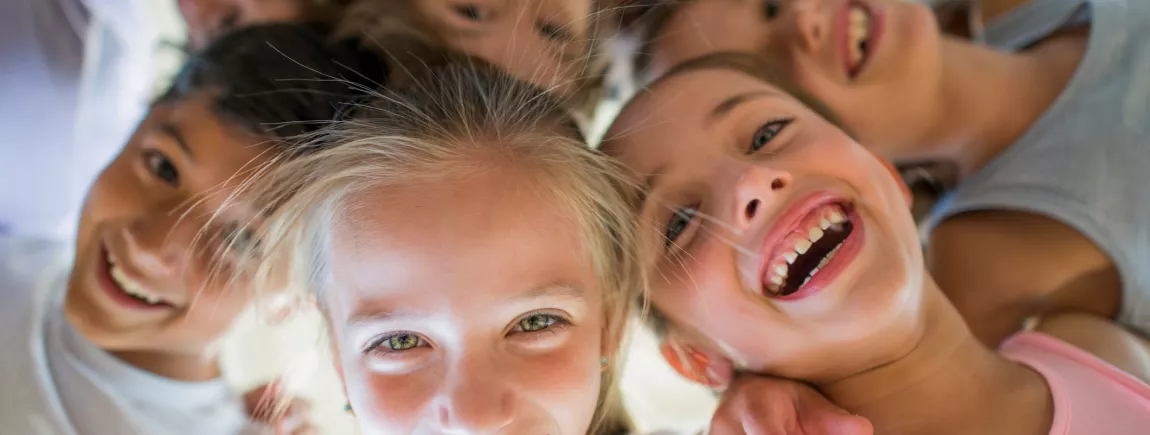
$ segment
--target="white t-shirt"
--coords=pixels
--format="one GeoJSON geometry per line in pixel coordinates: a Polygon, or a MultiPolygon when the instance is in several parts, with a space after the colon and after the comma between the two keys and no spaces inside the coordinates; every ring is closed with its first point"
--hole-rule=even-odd
{"type": "Polygon", "coordinates": [[[71,259],[66,245],[37,239],[0,236],[0,394],[0,433],[26,435],[224,435],[260,433],[261,428],[248,424],[242,405],[223,379],[201,382],[184,382],[160,377],[127,364],[98,348],[70,326],[63,315],[61,303],[65,289],[71,259]]]}

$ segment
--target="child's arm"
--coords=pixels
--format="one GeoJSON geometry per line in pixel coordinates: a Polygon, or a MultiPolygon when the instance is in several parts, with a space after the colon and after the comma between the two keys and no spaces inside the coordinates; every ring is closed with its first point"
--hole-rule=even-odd
{"type": "Polygon", "coordinates": [[[962,315],[976,336],[994,349],[1006,338],[1019,330],[1024,319],[1044,313],[1074,311],[1112,318],[1120,307],[1121,283],[1115,268],[1108,258],[1080,233],[1062,224],[1038,215],[1020,212],[988,211],[962,214],[946,220],[934,230],[927,245],[927,266],[933,277],[962,315]]]}
{"type": "Polygon", "coordinates": [[[1035,330],[1058,338],[1092,354],[1114,366],[1150,384],[1150,342],[1106,319],[1086,314],[1072,313],[1062,313],[1048,316],[1039,320],[1035,330]]]}

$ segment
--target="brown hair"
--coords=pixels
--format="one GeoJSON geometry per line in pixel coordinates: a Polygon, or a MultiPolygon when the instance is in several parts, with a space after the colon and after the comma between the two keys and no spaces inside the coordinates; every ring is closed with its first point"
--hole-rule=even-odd
{"type": "MultiPolygon", "coordinates": [[[[428,50],[439,52],[448,52],[452,50],[435,23],[421,13],[414,0],[348,0],[350,3],[338,27],[337,35],[362,38],[368,45],[385,44],[387,51],[384,55],[389,57],[404,56],[414,59],[424,59],[428,50]],[[398,40],[410,42],[397,46],[393,41],[398,40]]],[[[575,78],[574,92],[562,100],[564,105],[582,119],[590,119],[605,91],[607,71],[610,61],[607,51],[607,41],[615,34],[616,8],[602,6],[611,2],[604,0],[593,0],[593,18],[590,22],[588,55],[580,58],[582,74],[575,78]]]]}
{"type": "Polygon", "coordinates": [[[631,54],[630,59],[631,80],[639,87],[644,87],[656,78],[651,70],[652,57],[657,39],[668,22],[683,6],[694,0],[658,0],[652,5],[648,5],[640,17],[623,31],[623,36],[634,41],[637,47],[631,54]]]}

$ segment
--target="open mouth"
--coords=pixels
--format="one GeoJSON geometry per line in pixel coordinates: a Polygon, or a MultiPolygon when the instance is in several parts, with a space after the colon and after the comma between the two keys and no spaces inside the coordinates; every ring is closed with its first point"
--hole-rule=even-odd
{"type": "Polygon", "coordinates": [[[765,295],[776,297],[789,296],[798,292],[830,264],[854,230],[852,219],[853,206],[848,203],[838,202],[821,205],[810,212],[798,224],[782,241],[775,250],[773,255],[767,262],[767,268],[763,275],[763,290],[765,295]]]}
{"type": "Polygon", "coordinates": [[[172,304],[164,299],[156,292],[149,290],[146,286],[131,278],[121,267],[116,264],[114,259],[106,249],[103,253],[106,270],[106,279],[105,286],[113,298],[124,305],[141,308],[174,308],[172,304]]]}
{"type": "Polygon", "coordinates": [[[852,0],[849,4],[847,13],[846,34],[846,51],[848,75],[853,79],[857,77],[868,62],[872,55],[878,38],[878,20],[876,14],[866,5],[852,0]]]}

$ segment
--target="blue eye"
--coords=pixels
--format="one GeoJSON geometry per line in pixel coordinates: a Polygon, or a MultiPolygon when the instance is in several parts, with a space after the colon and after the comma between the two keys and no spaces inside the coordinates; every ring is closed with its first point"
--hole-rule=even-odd
{"type": "Polygon", "coordinates": [[[696,206],[688,206],[675,211],[670,218],[666,226],[664,235],[666,247],[670,247],[688,227],[697,212],[696,206]]]}
{"type": "Polygon", "coordinates": [[[767,145],[777,137],[794,119],[783,119],[781,120],[773,120],[763,125],[754,135],[750,146],[749,153],[753,153],[758,151],[767,145]]]}

